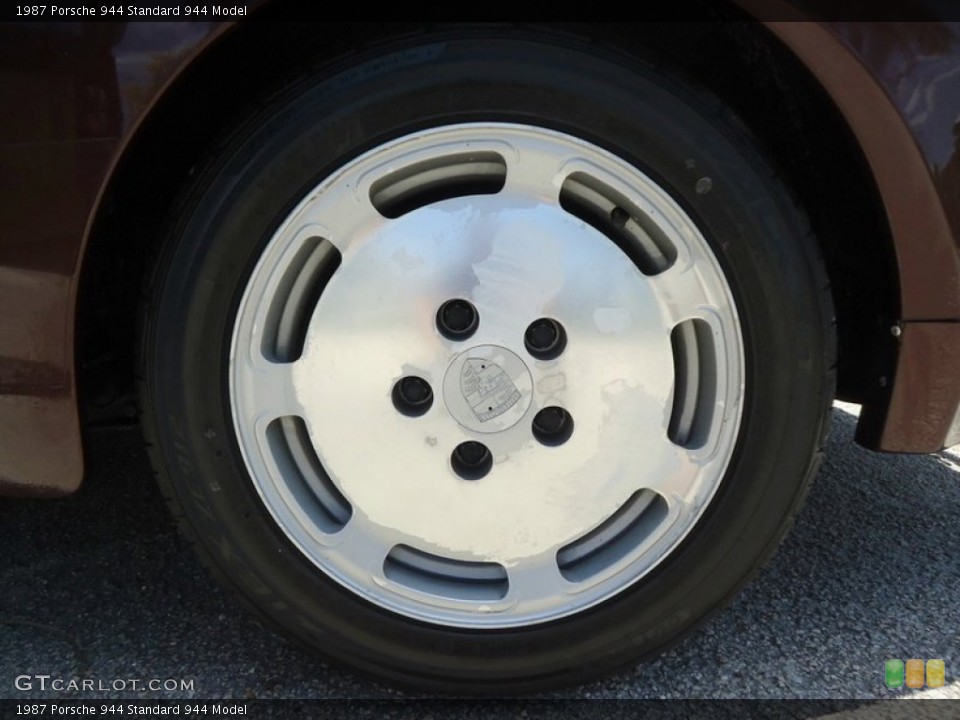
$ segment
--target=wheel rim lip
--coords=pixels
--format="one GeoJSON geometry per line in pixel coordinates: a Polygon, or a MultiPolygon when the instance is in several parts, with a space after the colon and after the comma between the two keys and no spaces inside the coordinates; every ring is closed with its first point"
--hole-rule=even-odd
{"type": "MultiPolygon", "coordinates": [[[[438,128],[388,142],[347,163],[320,184],[288,215],[271,239],[251,275],[242,297],[233,330],[230,355],[230,389],[231,411],[240,451],[258,493],[273,518],[284,534],[306,558],[326,574],[370,602],[410,618],[448,626],[474,628],[506,628],[546,622],[568,616],[604,601],[633,585],[672,553],[697,522],[716,492],[726,472],[739,432],[745,386],[742,332],[731,291],[708,244],[693,221],[666,192],[639,170],[590,143],[545,128],[505,123],[471,123],[438,128]],[[385,589],[382,584],[363,580],[342,570],[332,558],[336,552],[336,545],[312,530],[273,481],[258,456],[261,451],[244,428],[251,426],[249,413],[241,413],[237,358],[250,350],[241,340],[247,309],[256,302],[251,299],[253,280],[264,273],[271,248],[285,239],[291,241],[291,228],[304,207],[326,187],[334,186],[350,169],[377,156],[394,152],[406,143],[451,132],[472,134],[478,138],[510,132],[529,133],[541,138],[562,138],[586,150],[592,160],[602,159],[627,170],[632,179],[642,178],[648,189],[653,187],[657,205],[683,220],[686,230],[699,244],[697,250],[713,263],[709,270],[717,275],[728,307],[732,309],[732,323],[726,329],[733,335],[723,347],[731,376],[726,397],[740,399],[724,416],[728,441],[713,453],[724,456],[714,463],[713,480],[705,492],[701,492],[696,511],[687,515],[685,530],[663,536],[649,548],[637,550],[637,555],[612,574],[613,582],[604,582],[598,591],[571,593],[577,597],[564,600],[556,607],[515,610],[494,608],[492,614],[477,616],[477,603],[449,601],[438,602],[417,592],[405,592],[403,588],[385,589]]],[[[433,384],[434,408],[443,393],[433,384]]],[[[538,407],[529,405],[530,419],[538,407]]]]}

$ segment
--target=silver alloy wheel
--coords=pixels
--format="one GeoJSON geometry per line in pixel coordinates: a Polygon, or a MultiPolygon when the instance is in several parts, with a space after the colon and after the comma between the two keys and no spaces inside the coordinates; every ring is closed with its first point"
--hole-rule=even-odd
{"type": "Polygon", "coordinates": [[[736,308],[723,271],[695,223],[664,190],[636,168],[591,143],[544,128],[496,123],[444,126],[384,143],[322,180],[280,224],[249,278],[234,324],[229,369],[231,407],[238,443],[255,488],[275,521],[294,545],[324,573],[367,600],[404,616],[442,625],[471,628],[515,627],[559,619],[595,605],[630,586],[661,562],[693,528],[720,485],[736,443],[744,399],[744,350],[736,308]],[[552,359],[537,359],[524,341],[533,323],[544,318],[562,328],[566,342],[552,359]],[[476,311],[476,327],[460,338],[438,326],[440,309],[450,300],[463,300],[476,311]],[[465,442],[486,449],[493,463],[475,478],[457,468],[465,442]],[[557,442],[546,442],[534,421],[560,407],[571,421],[557,442]],[[416,409],[397,405],[400,386],[419,392],[416,409]]]}

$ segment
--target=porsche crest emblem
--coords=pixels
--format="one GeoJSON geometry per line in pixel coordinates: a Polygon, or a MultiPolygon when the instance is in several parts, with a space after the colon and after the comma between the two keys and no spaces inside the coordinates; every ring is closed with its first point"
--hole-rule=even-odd
{"type": "Polygon", "coordinates": [[[501,415],[514,405],[521,398],[521,394],[508,374],[499,366],[486,359],[468,358],[462,365],[460,380],[460,388],[464,398],[479,421],[485,422],[501,415]]]}

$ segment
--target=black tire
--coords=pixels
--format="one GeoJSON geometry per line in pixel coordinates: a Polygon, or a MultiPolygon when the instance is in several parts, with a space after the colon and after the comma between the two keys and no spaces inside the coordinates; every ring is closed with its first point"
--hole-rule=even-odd
{"type": "Polygon", "coordinates": [[[206,564],[267,623],[325,656],[394,682],[439,692],[517,693],[581,682],[659,652],[724,605],[774,551],[792,521],[818,464],[834,388],[834,341],[828,283],[806,220],[748,132],[719,101],[696,87],[643,64],[603,58],[598,52],[527,39],[446,37],[431,43],[357,56],[356,61],[308,77],[247,119],[209,160],[186,190],[151,281],[141,352],[143,419],[161,485],[206,564]],[[318,181],[374,146],[425,128],[475,121],[519,123],[556,130],[605,148],[652,176],[695,221],[719,260],[736,302],[743,330],[746,388],[740,431],[726,477],[691,533],[654,571],[595,607],[552,622],[481,631],[460,629],[407,618],[367,602],[321,572],[296,548],[263,505],[238,449],[225,370],[237,306],[254,266],[279,223],[318,181]]]}

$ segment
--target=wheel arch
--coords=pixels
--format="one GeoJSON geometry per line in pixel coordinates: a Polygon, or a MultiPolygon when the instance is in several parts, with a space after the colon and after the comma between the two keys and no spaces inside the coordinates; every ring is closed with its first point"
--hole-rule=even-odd
{"type": "MultiPolygon", "coordinates": [[[[305,73],[316,51],[308,47],[314,39],[302,26],[259,22],[223,24],[197,43],[139,110],[138,116],[124,134],[91,209],[79,255],[74,298],[73,333],[79,404],[87,424],[134,422],[137,412],[133,394],[139,299],[155,260],[166,224],[176,215],[176,203],[185,180],[209,152],[209,144],[223,139],[243,116],[253,113],[271,93],[286,86],[305,73]]],[[[345,52],[361,31],[330,33],[324,45],[332,57],[345,52]]]]}
{"type": "MultiPolygon", "coordinates": [[[[890,220],[864,151],[844,114],[796,52],[782,41],[783,29],[755,24],[731,4],[699,15],[719,20],[720,25],[679,24],[666,35],[661,27],[634,23],[549,24],[546,31],[580,40],[594,41],[622,55],[655,52],[662,64],[694,77],[735,109],[786,176],[811,217],[833,285],[839,334],[839,395],[848,399],[875,405],[882,414],[888,401],[878,378],[892,375],[896,352],[888,327],[901,316],[898,262],[890,220]],[[842,187],[856,194],[841,211],[830,198],[839,186],[818,180],[839,163],[848,169],[842,187]],[[754,73],[746,93],[742,79],[744,71],[754,73]],[[829,142],[815,143],[826,126],[829,142]]],[[[203,157],[208,143],[221,136],[245,113],[256,113],[259,99],[295,82],[306,70],[383,41],[402,42],[444,27],[409,23],[339,25],[318,37],[323,28],[293,24],[248,22],[214,35],[167,83],[118,154],[92,212],[83,250],[75,322],[79,390],[89,420],[133,420],[133,350],[137,342],[136,305],[166,218],[177,212],[173,203],[184,178],[203,157]]]]}

